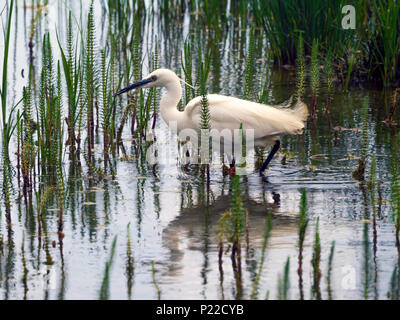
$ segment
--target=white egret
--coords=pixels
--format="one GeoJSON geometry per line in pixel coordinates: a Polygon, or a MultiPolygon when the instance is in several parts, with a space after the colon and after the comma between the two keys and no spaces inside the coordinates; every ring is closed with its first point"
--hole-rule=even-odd
{"type": "MultiPolygon", "coordinates": [[[[260,172],[261,175],[279,148],[281,135],[301,134],[304,127],[304,123],[308,115],[308,107],[302,102],[298,100],[293,110],[282,106],[271,106],[223,95],[215,94],[207,95],[209,107],[211,129],[216,129],[220,131],[226,129],[233,130],[238,129],[242,125],[243,130],[254,129],[254,146],[260,146],[273,145],[273,148],[261,167],[260,172]]],[[[119,95],[130,90],[138,88],[163,87],[166,88],[166,92],[162,97],[160,103],[160,112],[163,119],[168,125],[174,120],[177,124],[177,128],[178,132],[188,128],[196,130],[200,130],[201,108],[201,96],[195,98],[190,101],[182,112],[176,108],[182,96],[182,90],[180,79],[173,71],[166,69],[157,69],[151,73],[144,79],[117,92],[115,95],[119,95]]]]}

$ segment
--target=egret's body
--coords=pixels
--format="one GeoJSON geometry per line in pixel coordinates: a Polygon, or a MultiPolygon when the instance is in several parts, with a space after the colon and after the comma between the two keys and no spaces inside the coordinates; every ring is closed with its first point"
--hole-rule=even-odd
{"type": "MultiPolygon", "coordinates": [[[[294,134],[301,134],[304,124],[308,114],[307,106],[299,100],[294,109],[290,109],[279,106],[274,107],[232,97],[210,93],[207,97],[210,115],[210,128],[221,131],[225,129],[232,130],[239,129],[242,124],[242,130],[253,129],[254,131],[255,146],[265,146],[270,144],[274,144],[274,148],[261,169],[263,171],[279,147],[279,140],[281,135],[294,134]]],[[[120,91],[117,94],[123,93],[135,88],[166,87],[166,92],[162,97],[160,103],[160,112],[163,119],[168,125],[176,122],[178,134],[181,130],[188,129],[200,130],[201,116],[201,101],[202,97],[197,97],[191,100],[182,112],[177,109],[177,106],[182,97],[182,89],[180,80],[173,71],[166,69],[158,69],[151,73],[147,78],[120,91]]]]}

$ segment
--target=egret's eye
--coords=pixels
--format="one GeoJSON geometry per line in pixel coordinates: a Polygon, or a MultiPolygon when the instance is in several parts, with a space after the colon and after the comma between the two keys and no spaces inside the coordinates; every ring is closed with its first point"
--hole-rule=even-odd
{"type": "Polygon", "coordinates": [[[153,75],[152,77],[151,75],[151,80],[154,81],[156,81],[157,80],[157,76],[153,75]]]}

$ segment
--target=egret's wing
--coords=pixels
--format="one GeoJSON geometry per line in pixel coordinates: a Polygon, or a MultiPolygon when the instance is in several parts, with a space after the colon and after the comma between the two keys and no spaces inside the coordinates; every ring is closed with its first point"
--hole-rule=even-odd
{"type": "MultiPolygon", "coordinates": [[[[211,128],[219,130],[228,129],[232,130],[237,129],[242,125],[244,130],[249,129],[254,129],[255,138],[259,138],[267,136],[274,136],[288,134],[297,134],[301,133],[304,126],[304,116],[307,112],[307,108],[303,103],[299,102],[294,109],[290,109],[274,107],[223,95],[211,94],[207,96],[210,110],[211,120],[211,128]]],[[[201,116],[201,97],[197,97],[189,102],[186,108],[187,115],[191,118],[193,124],[199,127],[201,116]]]]}

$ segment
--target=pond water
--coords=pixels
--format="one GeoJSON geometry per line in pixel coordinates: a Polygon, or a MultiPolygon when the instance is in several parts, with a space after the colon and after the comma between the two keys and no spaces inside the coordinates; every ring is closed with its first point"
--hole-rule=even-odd
{"type": "MultiPolygon", "coordinates": [[[[15,178],[12,206],[12,229],[8,230],[3,203],[0,218],[0,298],[5,299],[99,299],[107,261],[110,257],[113,239],[117,240],[109,276],[108,299],[249,299],[260,265],[267,213],[272,212],[272,229],[259,282],[257,298],[277,299],[278,295],[278,278],[282,277],[286,260],[290,258],[288,299],[300,299],[298,268],[298,217],[302,190],[306,190],[309,220],[303,254],[303,291],[305,300],[312,297],[313,270],[311,262],[315,229],[318,217],[321,246],[321,279],[320,288],[323,299],[386,299],[391,287],[392,273],[399,260],[395,239],[395,230],[390,203],[391,157],[394,131],[383,122],[389,110],[393,91],[352,85],[346,93],[340,84],[334,86],[329,119],[324,113],[327,96],[326,81],[322,77],[318,100],[318,116],[314,124],[309,118],[303,136],[283,137],[281,150],[270,164],[265,182],[251,163],[239,178],[243,206],[248,212],[248,226],[241,245],[241,278],[239,282],[233,267],[229,242],[225,242],[221,265],[219,261],[219,219],[231,206],[230,175],[223,175],[221,164],[211,165],[209,189],[196,166],[185,167],[180,164],[177,140],[159,116],[157,123],[157,142],[170,149],[170,161],[158,165],[154,172],[132,145],[128,128],[122,136],[130,159],[116,160],[115,179],[93,180],[84,169],[81,176],[69,173],[68,156],[64,156],[64,178],[66,189],[62,243],[58,239],[57,226],[59,209],[56,201],[50,199],[46,206],[42,234],[38,235],[37,212],[28,215],[15,178]],[[377,223],[373,222],[369,191],[352,178],[352,172],[357,166],[363,143],[363,102],[366,96],[368,112],[367,175],[373,153],[377,158],[377,180],[380,184],[381,199],[376,195],[377,223]],[[332,240],[335,244],[329,290],[328,285],[328,263],[332,240]],[[286,153],[286,164],[281,162],[286,153]]],[[[184,13],[181,19],[166,21],[159,12],[142,17],[144,27],[142,47],[143,75],[147,74],[147,56],[153,51],[155,34],[160,44],[160,66],[177,71],[180,67],[184,39],[199,27],[198,20],[200,15],[184,13]]],[[[224,35],[213,45],[221,63],[211,66],[210,92],[243,97],[245,70],[245,52],[249,30],[230,23],[224,35]]],[[[11,32],[10,64],[8,77],[10,106],[18,101],[27,82],[29,34],[32,18],[37,15],[37,10],[18,1],[11,32]]],[[[35,33],[35,61],[40,66],[40,40],[46,30],[50,32],[56,60],[59,56],[55,30],[64,42],[68,7],[72,8],[77,21],[85,25],[88,2],[49,1],[40,16],[35,33]]],[[[280,104],[296,93],[296,74],[294,66],[279,68],[266,61],[267,40],[258,34],[256,42],[255,83],[266,76],[265,65],[269,76],[269,103],[280,104]]],[[[103,48],[107,37],[108,16],[101,1],[95,1],[95,16],[98,48],[103,48]]],[[[305,102],[310,105],[312,92],[306,87],[305,102]]],[[[101,137],[98,137],[95,147],[101,159],[101,137]]],[[[16,152],[15,140],[10,148],[16,152]]],[[[211,32],[205,28],[201,33],[211,32]]]]}

